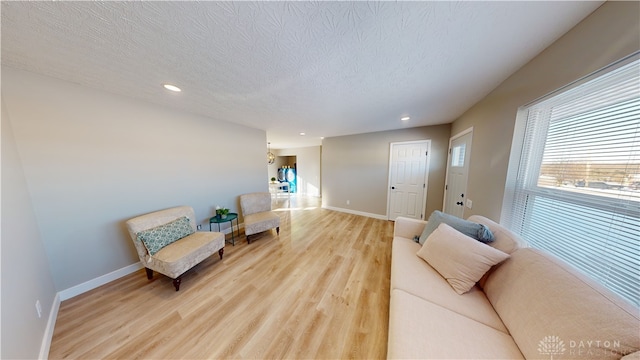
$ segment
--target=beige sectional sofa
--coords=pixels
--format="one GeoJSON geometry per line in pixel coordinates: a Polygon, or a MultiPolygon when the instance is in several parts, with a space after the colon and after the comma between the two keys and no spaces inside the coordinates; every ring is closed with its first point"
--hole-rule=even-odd
{"type": "Polygon", "coordinates": [[[444,277],[416,253],[423,247],[412,239],[421,233],[427,222],[399,217],[395,223],[392,253],[388,348],[387,357],[391,359],[618,359],[640,359],[640,315],[638,309],[548,253],[527,247],[522,239],[497,223],[480,216],[472,216],[468,220],[486,225],[494,234],[496,240],[488,245],[511,255],[508,259],[493,267],[466,293],[459,295],[444,277]]]}

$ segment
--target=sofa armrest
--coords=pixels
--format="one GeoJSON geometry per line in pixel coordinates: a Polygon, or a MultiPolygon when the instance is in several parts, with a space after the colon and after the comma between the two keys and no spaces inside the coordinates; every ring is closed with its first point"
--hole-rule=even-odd
{"type": "Polygon", "coordinates": [[[416,236],[420,236],[422,233],[427,221],[416,219],[409,218],[405,217],[397,217],[395,221],[394,230],[394,237],[402,237],[412,239],[416,236]]]}

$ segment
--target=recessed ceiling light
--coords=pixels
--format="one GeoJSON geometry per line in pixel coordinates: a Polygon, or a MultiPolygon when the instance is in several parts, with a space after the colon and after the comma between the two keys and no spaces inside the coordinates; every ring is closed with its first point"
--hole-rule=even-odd
{"type": "Polygon", "coordinates": [[[300,132],[299,134],[300,136],[304,136],[307,134],[303,132],[300,132]]]}
{"type": "Polygon", "coordinates": [[[403,117],[399,120],[406,121],[410,120],[410,117],[408,116],[404,116],[406,117],[403,117]]]}
{"type": "Polygon", "coordinates": [[[163,87],[168,90],[176,92],[181,92],[181,89],[178,87],[174,85],[170,84],[163,84],[163,87]]]}

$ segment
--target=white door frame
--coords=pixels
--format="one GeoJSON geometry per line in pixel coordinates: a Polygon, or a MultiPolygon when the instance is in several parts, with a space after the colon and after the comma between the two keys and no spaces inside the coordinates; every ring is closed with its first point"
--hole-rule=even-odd
{"type": "Polygon", "coordinates": [[[390,190],[391,186],[391,169],[393,157],[393,145],[402,145],[418,143],[425,143],[427,148],[427,153],[425,166],[424,183],[424,189],[422,203],[421,214],[421,218],[424,219],[425,217],[426,204],[428,188],[428,178],[430,166],[431,140],[429,139],[420,140],[399,142],[391,142],[389,149],[388,176],[386,218],[390,220],[390,211],[391,194],[390,190]]]}
{"type": "MultiPolygon", "coordinates": [[[[450,138],[448,146],[447,154],[447,161],[445,169],[446,173],[445,178],[445,187],[444,191],[442,211],[444,212],[447,209],[445,209],[448,192],[447,186],[449,179],[449,167],[451,160],[451,149],[453,141],[461,137],[473,132],[473,126],[466,129],[456,134],[450,138]]],[[[471,161],[472,151],[471,153],[472,146],[469,149],[469,165],[471,161]]],[[[471,146],[473,141],[473,135],[471,141],[471,146]]],[[[465,190],[464,194],[467,194],[466,188],[465,190]]],[[[468,172],[467,174],[467,180],[468,178],[468,172]]],[[[465,204],[463,208],[467,205],[465,204]]],[[[467,186],[468,189],[468,183],[467,186]]]]}

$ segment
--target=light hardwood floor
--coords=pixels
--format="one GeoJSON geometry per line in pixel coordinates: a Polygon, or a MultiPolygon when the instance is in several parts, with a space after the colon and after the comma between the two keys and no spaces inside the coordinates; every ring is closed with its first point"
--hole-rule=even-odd
{"type": "Polygon", "coordinates": [[[223,261],[216,254],[186,273],[179,292],[175,291],[170,279],[156,273],[153,280],[148,281],[143,269],[118,280],[63,302],[60,307],[50,351],[50,358],[99,359],[219,359],[223,358],[246,359],[284,358],[291,359],[380,359],[386,357],[388,320],[392,222],[321,209],[318,199],[292,197],[291,200],[278,200],[281,228],[279,236],[273,231],[260,234],[248,245],[243,233],[235,246],[226,245],[223,261]]]}

